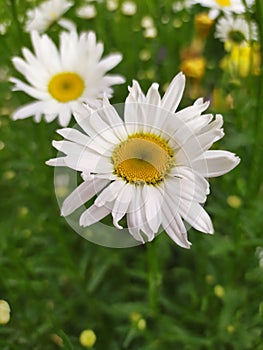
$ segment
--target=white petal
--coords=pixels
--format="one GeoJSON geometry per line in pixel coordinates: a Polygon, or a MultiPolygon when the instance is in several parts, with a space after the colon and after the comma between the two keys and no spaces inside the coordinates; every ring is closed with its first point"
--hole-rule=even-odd
{"type": "Polygon", "coordinates": [[[99,111],[95,111],[91,109],[87,106],[85,106],[74,112],[74,116],[77,122],[86,133],[92,137],[97,137],[101,139],[101,146],[104,142],[105,150],[109,149],[109,144],[114,145],[119,143],[119,140],[114,133],[113,129],[110,125],[103,121],[99,114],[99,111]]]}
{"type": "Polygon", "coordinates": [[[127,131],[122,120],[119,116],[117,112],[114,107],[110,105],[108,99],[104,97],[103,102],[103,110],[100,110],[99,113],[104,122],[111,126],[112,127],[112,131],[120,141],[126,140],[128,136],[127,131]]]}
{"type": "Polygon", "coordinates": [[[66,128],[62,129],[56,130],[58,131],[56,132],[68,140],[84,146],[87,146],[88,142],[89,144],[90,139],[88,136],[75,129],[71,128],[66,128]]]}
{"type": "Polygon", "coordinates": [[[140,197],[138,195],[138,187],[134,185],[133,192],[134,192],[129,205],[127,213],[127,222],[129,231],[136,240],[145,243],[144,239],[141,234],[140,231],[141,227],[139,222],[140,218],[138,214],[141,209],[140,208],[138,202],[140,201],[140,197]]]}
{"type": "Polygon", "coordinates": [[[56,22],[64,29],[71,31],[76,31],[76,25],[73,21],[63,18],[62,18],[56,22]]]}
{"type": "Polygon", "coordinates": [[[145,103],[147,103],[156,106],[160,106],[161,102],[161,98],[159,92],[158,93],[159,84],[155,83],[153,83],[151,87],[149,89],[147,93],[145,103]]]}
{"type": "Polygon", "coordinates": [[[122,228],[123,227],[118,224],[119,220],[121,220],[126,213],[132,197],[133,193],[133,186],[129,184],[126,184],[121,190],[115,200],[112,210],[113,223],[117,228],[122,229],[122,228]]]}
{"type": "Polygon", "coordinates": [[[176,159],[179,163],[180,164],[191,165],[191,161],[199,157],[212,146],[213,143],[224,136],[224,133],[222,129],[215,129],[210,131],[203,134],[194,136],[191,138],[189,138],[179,151],[176,154],[176,159]]]}
{"type": "Polygon", "coordinates": [[[36,31],[32,31],[31,33],[31,37],[32,43],[34,47],[37,58],[42,62],[44,66],[49,67],[49,72],[52,74],[61,71],[61,62],[59,54],[57,49],[53,41],[45,34],[40,37],[38,33],[36,31]],[[52,58],[51,62],[50,58],[52,58]]]}
{"type": "Polygon", "coordinates": [[[125,83],[126,79],[123,76],[115,74],[108,74],[104,76],[102,80],[103,85],[109,86],[114,85],[121,84],[125,83]]]}
{"type": "Polygon", "coordinates": [[[168,201],[164,201],[162,211],[163,218],[162,223],[162,225],[164,229],[173,241],[180,246],[186,248],[190,248],[191,243],[187,240],[187,232],[183,222],[181,218],[176,211],[177,209],[173,210],[174,204],[171,200],[168,199],[168,201]]]}
{"type": "Polygon", "coordinates": [[[103,121],[101,117],[94,114],[91,114],[89,118],[90,118],[90,123],[93,127],[94,130],[102,137],[107,141],[111,143],[115,144],[119,143],[119,139],[117,138],[112,130],[112,127],[108,124],[103,121]]]}
{"type": "Polygon", "coordinates": [[[17,109],[12,116],[12,119],[16,120],[21,119],[23,119],[34,115],[41,114],[42,114],[43,108],[43,102],[41,101],[36,101],[38,102],[33,102],[23,106],[17,109]]]}
{"type": "Polygon", "coordinates": [[[142,131],[145,125],[144,120],[144,112],[142,104],[138,103],[130,102],[126,100],[124,110],[125,126],[128,134],[132,134],[138,132],[139,130],[142,131]]]}
{"type": "Polygon", "coordinates": [[[154,234],[156,234],[157,233],[161,223],[161,210],[163,202],[163,196],[164,194],[162,188],[160,189],[156,187],[150,186],[144,186],[142,190],[142,195],[145,211],[146,219],[150,227],[154,234]]]}
{"type": "Polygon", "coordinates": [[[128,86],[129,94],[127,98],[129,102],[135,102],[144,103],[145,101],[145,96],[141,89],[139,83],[135,80],[132,81],[132,85],[133,86],[129,87],[128,86]],[[129,95],[131,99],[131,101],[129,101],[129,100],[129,95]]]}
{"type": "Polygon", "coordinates": [[[66,166],[65,159],[67,157],[61,157],[57,158],[54,158],[47,161],[44,163],[50,166],[61,166],[65,167],[66,166]]]}
{"type": "MultiPolygon", "coordinates": [[[[59,141],[54,141],[56,140],[52,141],[52,145],[59,151],[64,153],[67,154],[81,155],[83,153],[87,151],[83,146],[70,141],[63,140],[59,141]]],[[[88,157],[88,154],[87,155],[88,157]]]]}
{"type": "Polygon", "coordinates": [[[146,207],[145,209],[146,204],[145,199],[143,193],[143,188],[142,186],[138,186],[137,197],[137,216],[138,224],[142,231],[144,232],[148,239],[148,241],[152,241],[154,239],[155,235],[155,233],[150,226],[148,220],[146,216],[146,207]]]}
{"type": "Polygon", "coordinates": [[[8,80],[16,85],[13,88],[14,91],[22,91],[36,99],[41,100],[43,100],[50,99],[50,95],[46,92],[41,91],[36,89],[29,85],[23,82],[18,79],[14,78],[11,78],[8,80]]]}
{"type": "Polygon", "coordinates": [[[110,213],[110,209],[106,207],[97,207],[96,205],[92,205],[90,208],[83,212],[81,216],[80,217],[80,225],[86,227],[91,225],[99,221],[109,214],[110,213]]]}
{"type": "Polygon", "coordinates": [[[111,161],[105,157],[93,155],[90,151],[88,152],[83,152],[79,155],[74,155],[71,154],[66,157],[65,158],[65,163],[71,168],[80,171],[87,171],[92,173],[93,174],[98,174],[109,173],[113,171],[113,167],[111,161]]]}
{"type": "Polygon", "coordinates": [[[181,179],[186,181],[186,185],[188,181],[189,182],[196,188],[194,189],[201,191],[200,196],[202,192],[205,196],[209,194],[209,182],[200,174],[193,169],[191,168],[181,166],[177,166],[177,167],[172,168],[169,174],[170,175],[181,179]]]}
{"type": "Polygon", "coordinates": [[[211,234],[214,232],[212,223],[210,217],[200,204],[194,202],[190,202],[183,200],[181,200],[180,205],[180,213],[184,220],[186,220],[191,226],[200,231],[205,233],[209,233],[211,234]]]}
{"type": "Polygon", "coordinates": [[[129,207],[127,211],[127,221],[129,230],[135,239],[144,243],[145,241],[140,232],[143,231],[147,237],[150,242],[155,236],[154,232],[150,227],[147,218],[146,219],[145,204],[144,199],[142,193],[142,186],[133,186],[133,195],[129,207]]]}
{"type": "Polygon", "coordinates": [[[128,131],[128,133],[133,133],[138,131],[138,127],[139,129],[140,127],[142,132],[145,125],[146,120],[145,113],[145,97],[137,81],[134,80],[133,83],[132,87],[129,88],[129,94],[126,99],[125,101],[124,110],[124,115],[125,125],[128,131]]]}
{"type": "Polygon", "coordinates": [[[59,123],[62,127],[66,127],[69,123],[71,119],[71,111],[69,106],[65,105],[64,105],[59,112],[58,117],[59,123]]]}
{"type": "Polygon", "coordinates": [[[122,55],[118,53],[114,54],[111,54],[108,56],[104,58],[100,61],[98,65],[98,69],[100,69],[103,73],[110,70],[120,63],[120,62],[122,59],[122,55]]]}
{"type": "Polygon", "coordinates": [[[183,93],[185,85],[185,77],[182,73],[178,73],[173,79],[164,95],[162,99],[161,106],[163,108],[171,112],[174,112],[177,108],[181,100],[183,93]]]}
{"type": "Polygon", "coordinates": [[[80,185],[67,197],[63,203],[61,210],[61,216],[65,216],[69,215],[78,208],[85,203],[90,199],[104,187],[109,183],[109,181],[104,179],[95,179],[93,180],[84,182],[80,185]]]}
{"type": "Polygon", "coordinates": [[[205,152],[203,156],[192,163],[193,168],[202,175],[206,177],[214,177],[223,175],[230,171],[238,165],[241,159],[234,154],[230,152],[221,150],[210,150],[205,152]]]}
{"type": "Polygon", "coordinates": [[[208,102],[210,101],[203,102],[203,100],[202,98],[195,101],[195,103],[191,106],[187,107],[175,113],[175,117],[185,121],[189,121],[196,118],[196,117],[201,115],[201,113],[207,109],[210,103],[208,102]]]}
{"type": "Polygon", "coordinates": [[[96,206],[100,207],[106,205],[107,202],[112,202],[119,194],[121,190],[122,190],[126,183],[122,180],[117,180],[113,182],[108,186],[99,194],[94,203],[96,206]]]}

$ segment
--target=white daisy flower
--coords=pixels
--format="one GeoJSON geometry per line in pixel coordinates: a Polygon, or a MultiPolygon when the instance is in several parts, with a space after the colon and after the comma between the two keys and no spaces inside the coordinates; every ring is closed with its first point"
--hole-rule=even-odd
{"type": "MultiPolygon", "coordinates": [[[[230,13],[230,12],[239,14],[240,13],[244,13],[246,12],[246,8],[242,0],[192,0],[193,5],[194,4],[199,4],[205,7],[210,8],[209,15],[210,19],[214,19],[219,15],[220,11],[227,12],[225,13],[230,13]]],[[[255,0],[246,0],[246,3],[248,7],[252,6],[255,2],[255,0]]]]}
{"type": "Polygon", "coordinates": [[[49,160],[46,164],[54,166],[65,166],[81,172],[84,180],[66,199],[62,206],[62,215],[66,217],[97,194],[95,202],[80,215],[80,225],[86,227],[111,214],[116,228],[123,229],[119,222],[126,214],[128,229],[131,235],[140,242],[151,241],[156,235],[161,226],[178,245],[186,248],[190,247],[183,219],[196,229],[206,233],[213,233],[213,226],[209,216],[202,206],[209,192],[209,184],[206,178],[223,175],[235,167],[239,162],[239,158],[227,151],[219,150],[209,150],[213,143],[224,136],[222,128],[223,120],[220,115],[200,114],[207,109],[209,102],[204,102],[201,97],[193,105],[175,113],[181,99],[185,84],[185,77],[181,72],[172,81],[162,99],[158,91],[158,84],[153,83],[145,97],[138,83],[134,81],[124,106],[124,120],[122,120],[114,107],[110,105],[106,97],[103,101],[103,108],[94,111],[88,107],[75,113],[76,121],[85,133],[65,127],[57,132],[67,140],[53,141],[53,146],[66,156],[49,160]]]}
{"type": "Polygon", "coordinates": [[[249,23],[243,18],[237,17],[233,17],[230,13],[224,17],[221,17],[218,21],[216,25],[215,37],[224,42],[232,42],[240,44],[254,40],[256,41],[258,38],[258,33],[256,24],[253,22],[249,23]]]}
{"type": "Polygon", "coordinates": [[[124,1],[122,4],[121,9],[122,13],[127,16],[132,16],[136,13],[137,9],[137,6],[135,2],[131,1],[124,1]]]}
{"type": "Polygon", "coordinates": [[[16,78],[12,78],[9,80],[15,84],[14,90],[18,90],[23,91],[37,100],[22,107],[15,111],[13,119],[23,119],[30,116],[34,116],[35,121],[40,121],[42,113],[48,123],[58,117],[60,125],[67,126],[71,118],[71,112],[87,98],[91,103],[97,99],[102,97],[105,92],[108,97],[112,96],[112,85],[122,83],[126,80],[120,75],[110,75],[105,73],[115,67],[121,60],[123,56],[119,53],[111,54],[101,60],[103,49],[103,43],[96,43],[96,37],[94,32],[82,33],[79,36],[76,31],[66,32],[62,32],[60,38],[60,45],[58,49],[50,38],[45,34],[41,36],[34,30],[31,34],[31,38],[34,49],[34,54],[26,48],[22,49],[24,59],[17,57],[13,57],[13,64],[18,71],[23,74],[28,82],[27,84],[16,78]]]}
{"type": "Polygon", "coordinates": [[[91,19],[96,17],[97,13],[96,7],[92,4],[88,5],[83,5],[77,9],[76,13],[78,17],[87,19],[91,19]]]}
{"type": "Polygon", "coordinates": [[[66,0],[49,0],[42,3],[37,7],[31,10],[31,9],[27,11],[27,19],[25,31],[29,32],[35,30],[40,32],[44,32],[47,29],[56,21],[66,12],[73,6],[73,2],[66,0]]]}

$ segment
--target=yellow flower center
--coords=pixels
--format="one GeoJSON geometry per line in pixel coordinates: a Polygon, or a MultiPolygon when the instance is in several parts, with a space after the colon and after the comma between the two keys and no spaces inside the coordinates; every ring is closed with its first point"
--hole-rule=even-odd
{"type": "Polygon", "coordinates": [[[225,6],[230,6],[231,4],[231,0],[216,0],[216,1],[219,5],[224,7],[225,6]]]}
{"type": "Polygon", "coordinates": [[[164,177],[174,163],[174,152],[169,146],[167,141],[154,134],[148,133],[136,133],[131,135],[124,141],[117,145],[113,153],[112,159],[114,166],[114,173],[126,181],[131,183],[158,184],[164,177]]]}
{"type": "Polygon", "coordinates": [[[55,21],[58,17],[57,13],[53,11],[51,11],[50,14],[50,18],[55,21]]]}
{"type": "Polygon", "coordinates": [[[82,95],[83,91],[85,87],[83,79],[76,73],[68,72],[64,72],[54,75],[49,82],[48,87],[49,92],[53,98],[60,102],[67,102],[73,100],[75,100],[82,95]]]}

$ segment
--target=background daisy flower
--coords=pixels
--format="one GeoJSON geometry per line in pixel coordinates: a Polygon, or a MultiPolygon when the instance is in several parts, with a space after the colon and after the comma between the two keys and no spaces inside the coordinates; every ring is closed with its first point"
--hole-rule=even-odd
{"type": "Polygon", "coordinates": [[[227,151],[209,150],[213,143],[224,136],[222,128],[223,120],[221,115],[213,116],[209,114],[202,115],[210,103],[199,98],[193,105],[173,114],[181,100],[185,84],[185,77],[181,72],[173,79],[162,99],[158,91],[158,84],[153,83],[145,96],[138,83],[134,81],[124,105],[124,121],[104,97],[102,109],[94,111],[88,107],[75,113],[75,118],[85,134],[73,129],[63,129],[58,131],[66,140],[53,142],[54,147],[66,156],[49,160],[46,164],[56,166],[66,166],[82,172],[84,182],[71,193],[62,205],[62,215],[66,216],[96,195],[95,202],[80,215],[80,225],[86,227],[111,214],[116,228],[123,229],[119,221],[126,215],[128,230],[135,239],[141,242],[153,240],[161,226],[178,245],[186,248],[190,247],[183,219],[196,229],[206,233],[213,233],[213,226],[209,216],[202,206],[209,192],[209,184],[206,178],[222,175],[234,168],[239,162],[239,158],[227,151]]]}
{"type": "MultiPolygon", "coordinates": [[[[192,0],[194,5],[195,4],[199,4],[205,7],[210,8],[209,15],[211,19],[214,19],[219,15],[220,11],[227,12],[239,13],[243,13],[247,10],[246,9],[242,0],[192,0]]],[[[254,5],[254,0],[247,0],[246,2],[247,6],[251,7],[253,3],[254,5]]]]}
{"type": "Polygon", "coordinates": [[[66,12],[73,6],[73,2],[66,0],[50,0],[42,3],[37,7],[33,9],[28,10],[26,14],[27,16],[27,21],[24,29],[28,32],[35,30],[42,32],[49,28],[51,24],[58,20],[66,12]]]}
{"type": "Polygon", "coordinates": [[[41,36],[35,30],[31,34],[31,38],[34,49],[34,54],[26,48],[22,49],[24,59],[17,57],[13,57],[13,64],[18,71],[25,76],[28,84],[16,78],[9,79],[15,84],[13,89],[23,91],[37,100],[36,102],[30,103],[17,109],[13,115],[13,119],[23,119],[30,116],[34,116],[35,121],[40,121],[42,113],[48,123],[58,117],[60,125],[65,126],[70,122],[72,111],[86,99],[90,102],[102,97],[104,93],[111,98],[113,90],[111,86],[115,84],[120,84],[125,81],[123,77],[119,75],[110,75],[105,73],[114,67],[121,61],[122,57],[120,53],[111,54],[101,60],[103,49],[103,43],[96,43],[96,37],[94,32],[83,33],[78,35],[76,31],[62,32],[60,38],[60,44],[58,49],[51,39],[45,34],[41,36]]]}
{"type": "Polygon", "coordinates": [[[248,23],[246,19],[239,17],[235,17],[229,14],[224,17],[221,17],[218,21],[216,25],[215,37],[221,41],[225,43],[226,42],[241,44],[247,42],[251,40],[258,40],[258,33],[256,24],[253,22],[248,23]]]}

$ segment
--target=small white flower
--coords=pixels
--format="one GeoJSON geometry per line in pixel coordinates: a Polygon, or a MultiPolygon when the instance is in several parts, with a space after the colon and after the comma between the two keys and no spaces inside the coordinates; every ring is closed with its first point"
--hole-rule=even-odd
{"type": "Polygon", "coordinates": [[[84,5],[78,8],[76,12],[77,16],[81,18],[90,19],[96,17],[97,13],[96,8],[95,6],[91,4],[92,5],[84,5]]]}
{"type": "Polygon", "coordinates": [[[176,13],[182,11],[184,9],[188,10],[193,4],[192,5],[192,0],[179,0],[181,1],[177,1],[172,4],[172,9],[174,13],[176,13]]]}
{"type": "Polygon", "coordinates": [[[3,22],[1,22],[0,25],[0,35],[5,35],[7,33],[8,29],[8,26],[9,28],[11,22],[7,21],[3,22]]]}
{"type": "Polygon", "coordinates": [[[223,42],[232,42],[240,44],[247,42],[251,40],[257,40],[258,38],[257,25],[253,22],[249,23],[243,18],[237,17],[233,17],[230,13],[224,17],[221,17],[218,21],[216,25],[215,37],[219,39],[223,42]]]}
{"type": "Polygon", "coordinates": [[[23,91],[37,100],[37,101],[24,106],[14,112],[13,119],[23,119],[33,115],[36,121],[40,121],[42,113],[48,123],[58,117],[60,125],[67,126],[71,118],[72,111],[80,105],[83,101],[87,99],[92,103],[105,94],[110,98],[113,91],[111,85],[120,84],[125,81],[123,77],[119,75],[110,75],[106,73],[118,64],[123,56],[119,53],[112,54],[102,59],[103,49],[103,43],[96,43],[96,37],[94,32],[82,33],[79,36],[76,31],[66,32],[62,32],[60,38],[60,45],[58,49],[51,39],[45,34],[41,36],[38,32],[34,31],[30,34],[35,53],[34,54],[25,47],[22,51],[24,58],[16,57],[13,58],[13,64],[20,73],[23,74],[28,82],[27,84],[16,78],[12,78],[9,80],[15,84],[14,90],[18,90],[23,91]]]}
{"type": "Polygon", "coordinates": [[[187,232],[183,220],[202,232],[213,233],[213,227],[210,217],[202,207],[209,193],[209,184],[206,178],[223,175],[235,167],[239,162],[239,158],[227,151],[219,150],[209,150],[213,143],[222,138],[224,134],[222,128],[223,120],[221,115],[202,114],[207,108],[209,103],[200,98],[191,106],[174,113],[181,100],[185,84],[185,77],[181,72],[173,80],[161,99],[157,83],[153,83],[145,96],[138,83],[134,81],[124,105],[124,121],[105,96],[102,108],[94,111],[88,107],[76,111],[75,116],[77,122],[84,132],[68,128],[57,131],[66,139],[62,141],[53,141],[53,146],[66,155],[49,161],[46,164],[54,166],[65,166],[81,172],[84,180],[65,200],[62,207],[62,215],[66,217],[97,194],[93,204],[80,215],[80,225],[86,227],[111,214],[116,228],[123,229],[119,222],[126,214],[128,231],[139,242],[152,241],[161,226],[174,241],[182,247],[189,248],[190,244],[187,238],[187,232]]]}
{"type": "Polygon", "coordinates": [[[73,2],[66,0],[49,0],[42,3],[37,7],[31,10],[27,11],[27,19],[25,31],[29,32],[35,30],[40,32],[44,32],[49,26],[60,18],[66,12],[73,6],[73,2]]]}
{"type": "Polygon", "coordinates": [[[152,26],[154,27],[147,27],[144,31],[144,37],[147,38],[152,39],[157,37],[158,33],[156,27],[152,26]]]}
{"type": "Polygon", "coordinates": [[[154,22],[152,17],[150,16],[144,16],[141,21],[141,25],[143,28],[147,28],[154,27],[154,22]]]}
{"type": "MultiPolygon", "coordinates": [[[[246,8],[242,0],[192,0],[193,5],[194,4],[199,4],[205,7],[210,8],[209,14],[209,18],[214,19],[219,15],[220,11],[222,11],[228,13],[238,13],[236,14],[244,13],[246,12],[246,8]]],[[[252,6],[254,4],[255,0],[246,0],[246,3],[248,7],[252,6]]]]}
{"type": "Polygon", "coordinates": [[[137,9],[137,6],[135,2],[131,1],[126,1],[122,3],[121,10],[124,15],[128,16],[132,16],[136,13],[137,9]]]}
{"type": "Polygon", "coordinates": [[[118,0],[106,0],[106,7],[108,10],[109,11],[115,11],[118,7],[118,0]]]}

